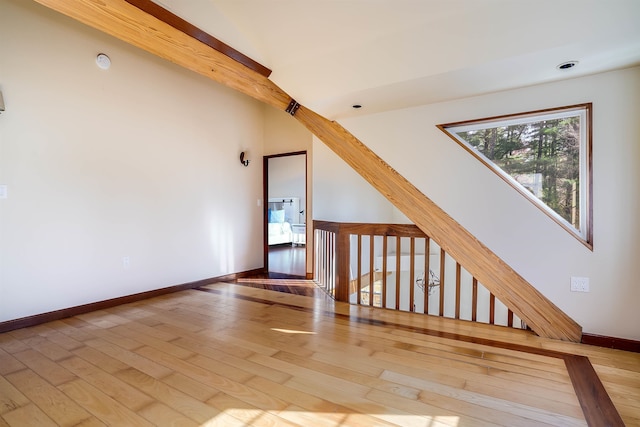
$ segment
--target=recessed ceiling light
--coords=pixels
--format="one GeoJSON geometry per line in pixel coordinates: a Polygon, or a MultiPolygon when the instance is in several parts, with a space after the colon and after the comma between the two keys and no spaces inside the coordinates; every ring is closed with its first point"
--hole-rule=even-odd
{"type": "Polygon", "coordinates": [[[351,106],[355,109],[359,109],[362,108],[362,105],[358,104],[355,104],[351,106]]]}
{"type": "Polygon", "coordinates": [[[574,67],[578,64],[578,61],[569,61],[562,63],[557,66],[557,69],[562,70],[566,70],[570,69],[574,67]]]}

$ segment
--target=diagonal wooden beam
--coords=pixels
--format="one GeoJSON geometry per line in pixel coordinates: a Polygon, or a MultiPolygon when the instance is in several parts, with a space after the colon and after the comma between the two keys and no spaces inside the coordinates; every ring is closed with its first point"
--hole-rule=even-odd
{"type": "Polygon", "coordinates": [[[34,0],[48,7],[131,44],[205,76],[265,103],[288,112],[320,139],[406,215],[412,221],[451,255],[538,334],[545,337],[580,342],[581,327],[428,198],[342,126],[323,117],[300,105],[265,76],[246,66],[123,0],[34,0]]]}

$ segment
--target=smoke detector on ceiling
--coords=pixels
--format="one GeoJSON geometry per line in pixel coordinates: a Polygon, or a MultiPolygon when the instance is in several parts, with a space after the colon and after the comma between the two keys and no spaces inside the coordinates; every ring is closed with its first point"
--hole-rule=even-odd
{"type": "Polygon", "coordinates": [[[96,58],[96,62],[99,68],[106,70],[110,68],[111,62],[110,58],[105,54],[101,53],[99,54],[98,54],[96,58]]]}

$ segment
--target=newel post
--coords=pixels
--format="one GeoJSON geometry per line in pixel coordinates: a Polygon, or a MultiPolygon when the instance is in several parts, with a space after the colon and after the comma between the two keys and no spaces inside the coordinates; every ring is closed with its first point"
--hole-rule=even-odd
{"type": "Polygon", "coordinates": [[[335,301],[349,302],[349,284],[350,242],[349,240],[350,234],[344,230],[339,226],[336,235],[336,272],[335,295],[335,301]]]}

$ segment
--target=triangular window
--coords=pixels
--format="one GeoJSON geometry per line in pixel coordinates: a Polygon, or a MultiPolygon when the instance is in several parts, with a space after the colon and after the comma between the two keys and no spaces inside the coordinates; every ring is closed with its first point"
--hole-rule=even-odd
{"type": "Polygon", "coordinates": [[[575,106],[470,121],[439,125],[438,127],[545,212],[555,221],[578,238],[592,250],[591,159],[591,103],[575,106]]]}

